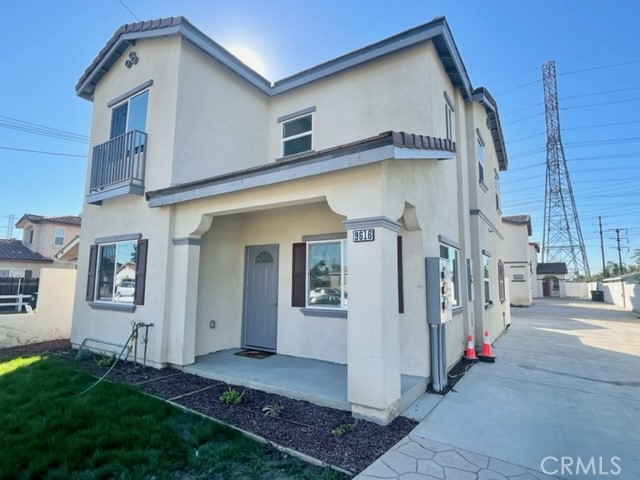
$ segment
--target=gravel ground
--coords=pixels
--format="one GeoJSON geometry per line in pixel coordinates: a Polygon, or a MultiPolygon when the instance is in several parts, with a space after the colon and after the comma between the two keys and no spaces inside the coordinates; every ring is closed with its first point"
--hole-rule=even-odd
{"type": "MultiPolygon", "coordinates": [[[[108,380],[128,384],[144,392],[176,403],[193,410],[256,434],[278,445],[285,446],[351,472],[359,473],[406,435],[417,425],[415,421],[400,417],[385,427],[362,420],[355,421],[349,412],[331,409],[273,394],[241,387],[235,387],[216,381],[170,369],[157,369],[120,363],[109,373],[108,380]],[[219,397],[230,388],[234,388],[243,395],[239,405],[228,405],[221,402],[219,397]],[[280,412],[277,416],[267,415],[264,410],[265,406],[280,412]],[[336,428],[347,431],[340,435],[335,432],[336,428]]],[[[97,377],[103,376],[109,367],[97,365],[98,356],[80,361],[75,361],[76,352],[72,350],[68,341],[55,341],[4,350],[0,350],[0,357],[36,354],[50,354],[67,359],[97,377]]],[[[471,365],[463,360],[450,373],[450,382],[446,391],[450,391],[471,365]]]]}

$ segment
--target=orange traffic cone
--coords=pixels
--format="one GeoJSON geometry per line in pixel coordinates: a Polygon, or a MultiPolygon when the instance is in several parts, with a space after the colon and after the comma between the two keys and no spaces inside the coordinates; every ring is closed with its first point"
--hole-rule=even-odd
{"type": "Polygon", "coordinates": [[[495,363],[495,356],[492,351],[491,343],[489,339],[489,335],[487,331],[485,331],[484,335],[482,348],[481,352],[478,356],[479,360],[483,362],[491,363],[495,363]]]}
{"type": "Polygon", "coordinates": [[[464,357],[467,360],[473,362],[477,362],[478,358],[476,357],[474,344],[472,335],[468,335],[468,342],[466,350],[464,357]]]}

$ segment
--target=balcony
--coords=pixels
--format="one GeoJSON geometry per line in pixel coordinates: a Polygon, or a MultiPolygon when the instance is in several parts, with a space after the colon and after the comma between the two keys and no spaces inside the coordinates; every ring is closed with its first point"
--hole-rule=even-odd
{"type": "Polygon", "coordinates": [[[90,185],[87,200],[89,204],[101,204],[103,200],[116,198],[128,195],[144,195],[144,180],[147,134],[136,130],[132,130],[122,135],[115,137],[108,141],[93,148],[90,185]]]}

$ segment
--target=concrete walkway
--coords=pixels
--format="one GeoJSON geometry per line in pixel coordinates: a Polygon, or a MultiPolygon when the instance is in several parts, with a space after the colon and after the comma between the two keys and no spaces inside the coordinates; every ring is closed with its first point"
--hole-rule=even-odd
{"type": "Polygon", "coordinates": [[[439,401],[412,433],[356,478],[476,480],[500,479],[523,480],[558,478],[575,479],[609,478],[640,479],[640,315],[597,302],[574,300],[537,300],[531,308],[512,308],[513,325],[495,344],[496,364],[476,364],[446,397],[439,401]]]}

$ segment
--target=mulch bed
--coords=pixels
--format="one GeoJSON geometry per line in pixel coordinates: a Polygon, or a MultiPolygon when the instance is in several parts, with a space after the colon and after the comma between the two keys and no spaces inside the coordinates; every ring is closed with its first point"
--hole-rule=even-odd
{"type": "MultiPolygon", "coordinates": [[[[322,407],[306,402],[242,387],[234,387],[221,382],[189,374],[173,369],[158,369],[119,363],[111,372],[107,378],[112,381],[128,384],[141,391],[175,403],[258,435],[272,442],[306,454],[353,473],[359,473],[404,437],[418,424],[414,421],[400,416],[389,425],[385,427],[359,419],[354,427],[341,435],[332,434],[332,429],[355,423],[349,412],[322,407]],[[234,388],[243,394],[241,404],[229,405],[220,402],[219,397],[230,388],[234,388]],[[263,408],[275,406],[280,413],[276,416],[266,415],[263,408]]],[[[108,367],[98,365],[95,358],[75,362],[75,354],[68,341],[56,341],[10,349],[0,350],[0,357],[36,354],[51,354],[71,361],[99,378],[107,372],[108,367]]],[[[457,365],[451,373],[452,385],[467,371],[468,365],[457,365]]]]}

